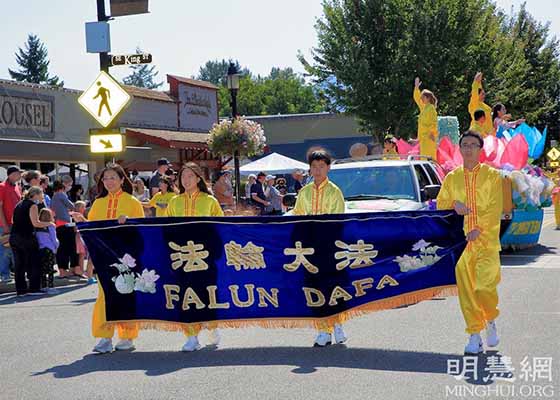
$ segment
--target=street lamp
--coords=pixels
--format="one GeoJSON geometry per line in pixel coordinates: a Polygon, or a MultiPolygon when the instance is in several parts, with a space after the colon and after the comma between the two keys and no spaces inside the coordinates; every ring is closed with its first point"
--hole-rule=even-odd
{"type": "MultiPolygon", "coordinates": [[[[239,89],[239,73],[236,64],[231,61],[228,68],[227,77],[227,86],[230,91],[231,97],[232,118],[234,121],[237,117],[237,93],[239,89]]],[[[239,159],[239,150],[235,149],[233,156],[234,156],[235,182],[235,186],[236,206],[240,204],[240,182],[239,159]]]]}

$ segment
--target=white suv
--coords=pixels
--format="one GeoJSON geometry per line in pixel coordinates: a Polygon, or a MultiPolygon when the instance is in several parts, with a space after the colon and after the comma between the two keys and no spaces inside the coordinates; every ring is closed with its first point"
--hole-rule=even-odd
{"type": "Polygon", "coordinates": [[[328,178],[341,189],[345,198],[346,213],[423,210],[428,209],[429,200],[436,198],[442,183],[443,172],[440,166],[428,157],[418,156],[391,156],[384,155],[358,159],[350,159],[336,160],[333,164],[328,178]]]}

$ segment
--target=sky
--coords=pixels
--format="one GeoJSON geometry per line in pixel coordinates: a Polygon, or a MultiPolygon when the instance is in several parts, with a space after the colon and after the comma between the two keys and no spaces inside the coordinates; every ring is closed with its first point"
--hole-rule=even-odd
{"type": "MultiPolygon", "coordinates": [[[[273,67],[290,67],[299,72],[304,72],[297,58],[298,51],[309,57],[310,51],[317,43],[314,23],[322,14],[321,0],[206,0],[202,1],[184,0],[149,0],[150,14],[114,18],[110,23],[112,54],[131,54],[138,45],[145,52],[151,53],[161,81],[169,74],[190,77],[197,74],[200,66],[209,60],[233,58],[256,74],[267,75],[273,67]]],[[[57,75],[65,81],[65,88],[86,89],[99,71],[98,55],[85,53],[85,22],[96,21],[96,0],[25,0],[25,8],[18,1],[0,0],[2,4],[2,39],[0,43],[0,78],[10,79],[8,68],[17,69],[14,55],[19,46],[23,46],[29,33],[37,34],[47,47],[51,61],[49,73],[57,75]]],[[[539,21],[551,21],[551,32],[560,38],[560,11],[557,0],[527,0],[527,8],[539,21]]],[[[495,0],[499,7],[509,10],[512,6],[517,8],[524,0],[495,0]]],[[[128,74],[130,69],[121,66],[111,68],[111,73],[119,79],[128,74]]]]}

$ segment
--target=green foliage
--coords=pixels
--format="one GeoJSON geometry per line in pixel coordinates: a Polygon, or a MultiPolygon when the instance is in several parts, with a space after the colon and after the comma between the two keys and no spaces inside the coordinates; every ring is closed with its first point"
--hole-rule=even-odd
{"type": "MultiPolygon", "coordinates": [[[[137,65],[132,65],[129,67],[132,71],[131,74],[123,78],[123,83],[127,85],[150,89],[156,89],[162,86],[164,82],[154,82],[159,72],[155,71],[156,66],[151,66],[148,64],[139,64],[137,65]]],[[[136,49],[136,54],[142,54],[143,52],[138,46],[136,49]]]]}
{"type": "MultiPolygon", "coordinates": [[[[296,73],[290,68],[273,68],[268,76],[264,77],[252,75],[248,69],[241,69],[238,61],[234,61],[241,72],[240,87],[237,95],[238,115],[258,115],[281,114],[308,113],[325,111],[325,102],[321,97],[320,92],[311,85],[307,84],[302,76],[296,73]]],[[[225,117],[231,115],[231,95],[226,86],[226,78],[229,61],[222,60],[221,62],[215,61],[209,61],[200,70],[197,79],[205,80],[219,85],[218,99],[220,107],[220,116],[225,117]]]]}
{"type": "Polygon", "coordinates": [[[477,71],[483,71],[488,104],[503,102],[516,117],[526,117],[529,123],[541,125],[558,125],[560,91],[558,41],[549,38],[548,25],[540,24],[529,15],[523,5],[517,14],[509,16],[500,11],[491,0],[323,0],[323,17],[317,21],[318,46],[314,49],[311,62],[300,55],[300,60],[317,85],[323,88],[332,107],[341,108],[356,115],[360,119],[365,130],[379,134],[388,130],[401,136],[415,136],[417,108],[412,98],[413,80],[418,75],[424,83],[422,87],[434,91],[439,100],[438,113],[442,115],[457,115],[463,130],[471,123],[467,108],[473,78],[477,71]]]}
{"type": "Polygon", "coordinates": [[[48,69],[50,62],[48,59],[48,52],[45,46],[36,35],[29,34],[24,50],[20,47],[15,55],[17,63],[20,67],[20,71],[14,71],[9,69],[10,76],[17,81],[50,85],[63,87],[64,82],[59,80],[58,76],[49,76],[48,69]]]}

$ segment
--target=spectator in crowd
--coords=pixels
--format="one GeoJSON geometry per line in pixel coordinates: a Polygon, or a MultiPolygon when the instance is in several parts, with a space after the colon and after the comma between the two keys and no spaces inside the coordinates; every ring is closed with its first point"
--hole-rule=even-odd
{"type": "MultiPolygon", "coordinates": [[[[0,184],[0,234],[5,238],[10,234],[13,220],[14,209],[22,197],[20,187],[18,183],[21,178],[21,170],[16,166],[11,166],[7,168],[7,177],[6,181],[0,184]]],[[[14,263],[12,250],[7,246],[2,245],[0,248],[0,278],[3,281],[10,281],[10,266],[14,263]]]]}
{"type": "Polygon", "coordinates": [[[295,180],[294,191],[297,194],[305,184],[304,177],[305,172],[299,169],[296,169],[292,174],[293,179],[295,180]]]}
{"type": "Polygon", "coordinates": [[[73,202],[82,201],[83,199],[83,186],[80,184],[75,184],[74,186],[73,184],[68,194],[69,199],[73,202]]]}
{"type": "Polygon", "coordinates": [[[261,215],[265,215],[265,208],[271,204],[266,200],[266,196],[264,191],[265,189],[264,184],[265,186],[266,175],[264,172],[260,172],[257,176],[257,182],[251,186],[251,197],[254,203],[258,209],[261,215]]]}
{"type": "Polygon", "coordinates": [[[176,196],[174,185],[170,177],[164,175],[160,180],[159,187],[160,191],[154,195],[150,201],[142,203],[143,206],[147,208],[155,208],[156,212],[155,217],[166,217],[168,205],[171,199],[176,196]]]}
{"type": "MultiPolygon", "coordinates": [[[[85,276],[88,280],[88,284],[93,284],[98,282],[93,276],[93,265],[90,258],[88,256],[87,248],[79,231],[79,229],[76,233],[76,248],[78,255],[79,261],[79,265],[84,265],[84,259],[87,258],[87,263],[85,276]]],[[[75,211],[70,213],[72,217],[75,222],[88,222],[88,219],[86,217],[86,203],[82,201],[75,202],[75,211]]]]}
{"type": "Polygon", "coordinates": [[[282,215],[282,199],[283,197],[280,193],[278,189],[274,186],[276,177],[272,175],[268,175],[266,178],[266,198],[270,205],[265,208],[265,213],[268,215],[282,215]]]}
{"type": "Polygon", "coordinates": [[[252,174],[251,173],[248,177],[248,181],[245,186],[245,198],[248,203],[251,203],[251,189],[252,185],[256,183],[257,179],[256,175],[252,174]]]}
{"type": "Polygon", "coordinates": [[[95,200],[98,194],[97,189],[100,175],[99,171],[94,174],[94,180],[93,184],[88,191],[88,196],[89,204],[92,204],[95,200]]]}
{"type": "Polygon", "coordinates": [[[41,172],[36,170],[31,170],[23,173],[22,176],[24,183],[24,189],[26,190],[33,186],[40,186],[40,182],[41,172]]]}
{"type": "Polygon", "coordinates": [[[233,208],[235,201],[234,203],[233,189],[231,179],[232,176],[230,171],[223,171],[218,174],[216,182],[214,184],[213,189],[214,195],[220,204],[223,209],[229,208],[233,208]]]}
{"type": "Polygon", "coordinates": [[[49,189],[50,180],[48,176],[46,175],[42,175],[39,181],[39,185],[43,191],[44,195],[44,205],[48,208],[52,207],[51,206],[51,197],[47,194],[47,190],[49,189]]]}
{"type": "Polygon", "coordinates": [[[136,177],[134,181],[133,188],[133,196],[141,202],[146,202],[150,200],[150,193],[144,182],[142,178],[138,177],[136,177]]]}
{"type": "Polygon", "coordinates": [[[33,186],[25,194],[24,199],[17,204],[13,214],[13,223],[10,238],[10,244],[14,252],[15,266],[16,291],[18,296],[22,296],[27,294],[34,295],[41,295],[45,293],[40,289],[41,281],[41,269],[39,261],[39,249],[37,239],[34,234],[36,228],[45,228],[55,224],[51,222],[41,222],[39,219],[39,213],[37,205],[43,201],[43,193],[41,187],[33,186]],[[26,273],[29,279],[29,291],[25,277],[26,273]]]}
{"type": "Polygon", "coordinates": [[[171,164],[169,162],[166,158],[162,158],[157,161],[157,169],[152,176],[150,180],[149,185],[150,193],[152,197],[159,191],[159,183],[162,177],[166,175],[166,173],[170,168],[171,164]]]}
{"type": "Polygon", "coordinates": [[[35,229],[35,234],[37,239],[39,250],[39,257],[41,269],[41,288],[46,289],[48,294],[54,294],[58,292],[54,287],[54,278],[56,259],[56,252],[59,245],[59,242],[57,238],[53,215],[51,210],[47,208],[43,208],[39,213],[39,221],[46,223],[52,223],[48,227],[35,229]]]}
{"type": "Polygon", "coordinates": [[[75,207],[66,194],[67,182],[66,185],[60,181],[55,181],[53,185],[54,194],[51,203],[51,207],[55,215],[55,221],[58,239],[60,243],[56,256],[59,275],[62,279],[74,275],[81,275],[81,266],[79,266],[79,260],[76,247],[75,230],[75,225],[72,220],[70,212],[74,211],[75,207]]]}

